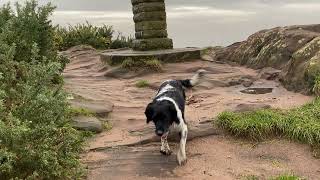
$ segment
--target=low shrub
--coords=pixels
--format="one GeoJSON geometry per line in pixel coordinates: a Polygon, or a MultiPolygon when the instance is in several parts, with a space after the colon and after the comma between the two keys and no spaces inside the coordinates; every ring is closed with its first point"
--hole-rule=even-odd
{"type": "Polygon", "coordinates": [[[111,49],[127,48],[128,46],[128,48],[132,47],[132,43],[133,39],[130,35],[129,37],[123,36],[120,32],[117,37],[118,38],[116,38],[111,41],[110,48],[111,49]]]}
{"type": "Polygon", "coordinates": [[[103,25],[102,27],[94,26],[88,22],[82,24],[78,24],[74,26],[69,25],[68,27],[61,27],[57,26],[55,33],[55,39],[56,45],[59,50],[65,50],[74,46],[81,45],[89,45],[97,49],[116,49],[120,48],[131,47],[132,39],[131,37],[125,37],[119,33],[116,39],[113,38],[114,31],[112,26],[103,25]]]}
{"type": "Polygon", "coordinates": [[[17,4],[15,12],[7,5],[0,9],[0,20],[5,23],[0,25],[0,142],[0,179],[79,179],[83,174],[83,168],[80,162],[79,154],[82,150],[84,139],[82,133],[71,127],[68,116],[69,106],[66,100],[66,95],[62,88],[62,81],[57,81],[57,79],[62,79],[60,75],[66,62],[60,58],[54,45],[53,33],[54,29],[48,17],[52,12],[54,8],[50,4],[40,7],[35,0],[26,1],[24,6],[17,4]]]}

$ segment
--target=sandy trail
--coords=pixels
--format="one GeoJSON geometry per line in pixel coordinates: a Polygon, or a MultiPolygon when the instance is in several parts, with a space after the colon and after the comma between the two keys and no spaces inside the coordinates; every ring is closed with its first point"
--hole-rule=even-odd
{"type": "MultiPolygon", "coordinates": [[[[195,139],[187,143],[187,152],[189,159],[186,166],[178,167],[175,160],[175,155],[167,157],[161,156],[159,152],[159,143],[151,143],[139,146],[118,146],[137,142],[153,137],[153,126],[145,124],[144,110],[155,94],[157,88],[164,80],[191,77],[196,70],[202,68],[208,71],[205,80],[197,87],[187,92],[189,105],[186,106],[186,118],[190,126],[196,126],[207,122],[224,110],[235,110],[239,104],[249,104],[253,106],[259,104],[267,104],[273,107],[286,109],[298,106],[311,101],[312,97],[286,91],[278,82],[258,79],[258,71],[241,67],[233,67],[229,65],[202,61],[198,60],[193,62],[168,64],[164,66],[164,71],[160,73],[148,74],[128,79],[106,77],[102,75],[109,69],[100,63],[98,54],[92,49],[78,51],[74,50],[66,53],[73,58],[71,62],[67,67],[64,73],[66,80],[65,89],[86,99],[112,102],[115,108],[108,118],[114,128],[110,131],[99,134],[89,143],[88,152],[84,154],[83,161],[88,164],[89,172],[88,179],[208,179],[240,179],[248,175],[255,175],[263,179],[273,175],[293,172],[298,175],[312,179],[320,178],[320,161],[313,158],[311,151],[308,146],[282,140],[277,140],[256,144],[234,139],[219,132],[218,135],[195,139]],[[252,87],[274,88],[272,93],[255,95],[242,93],[239,91],[246,89],[242,84],[238,84],[239,79],[254,80],[252,87]],[[151,83],[151,88],[136,88],[135,83],[139,80],[146,80],[151,83]],[[89,149],[100,149],[96,152],[89,149]]],[[[176,149],[176,143],[171,143],[172,148],[176,149]]]]}

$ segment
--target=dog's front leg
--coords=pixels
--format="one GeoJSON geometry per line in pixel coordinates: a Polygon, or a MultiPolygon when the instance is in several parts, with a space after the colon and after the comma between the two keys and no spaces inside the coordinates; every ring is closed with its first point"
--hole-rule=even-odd
{"type": "Polygon", "coordinates": [[[180,142],[180,147],[178,152],[177,155],[178,164],[180,165],[184,165],[187,161],[186,150],[186,144],[188,132],[187,124],[186,126],[184,123],[180,133],[181,137],[180,142]]]}
{"type": "Polygon", "coordinates": [[[167,133],[167,134],[161,137],[161,148],[160,152],[164,155],[171,155],[172,151],[170,149],[167,139],[169,133],[167,133]]]}

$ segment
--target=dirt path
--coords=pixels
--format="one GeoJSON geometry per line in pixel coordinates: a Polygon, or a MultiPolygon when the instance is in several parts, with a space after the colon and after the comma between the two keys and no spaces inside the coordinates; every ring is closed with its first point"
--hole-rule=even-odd
{"type": "MultiPolygon", "coordinates": [[[[66,83],[65,88],[69,91],[86,99],[112,102],[115,108],[108,118],[114,128],[110,131],[99,134],[89,143],[88,152],[83,156],[83,161],[88,164],[89,170],[88,179],[181,179],[240,179],[248,175],[256,175],[263,179],[273,175],[293,172],[298,175],[314,179],[320,176],[320,164],[319,160],[314,159],[308,146],[289,142],[282,140],[276,140],[255,145],[228,137],[217,129],[213,128],[209,121],[219,113],[226,110],[238,110],[242,107],[254,107],[264,105],[270,105],[277,108],[289,108],[301,105],[312,100],[313,98],[286,91],[278,82],[257,79],[259,73],[254,70],[222,64],[200,61],[165,65],[163,73],[148,74],[128,79],[104,77],[109,68],[102,65],[96,52],[90,49],[78,51],[74,49],[73,51],[66,53],[72,56],[72,60],[65,70],[66,83]],[[186,166],[177,167],[174,155],[167,157],[161,156],[159,152],[159,144],[154,138],[152,125],[146,125],[144,114],[145,107],[156,93],[156,89],[162,81],[169,79],[190,77],[199,68],[205,69],[209,72],[201,85],[191,91],[187,92],[188,102],[186,109],[186,117],[193,132],[193,140],[188,141],[187,150],[189,160],[186,166]],[[242,84],[250,85],[253,81],[252,87],[259,88],[273,88],[272,93],[255,95],[242,93],[239,91],[246,89],[242,84]],[[143,79],[151,83],[151,88],[135,88],[135,82],[143,79]],[[195,138],[201,133],[205,136],[211,134],[209,137],[195,138]],[[136,143],[141,145],[131,146],[136,143]]],[[[170,145],[175,149],[175,142],[170,145]]]]}

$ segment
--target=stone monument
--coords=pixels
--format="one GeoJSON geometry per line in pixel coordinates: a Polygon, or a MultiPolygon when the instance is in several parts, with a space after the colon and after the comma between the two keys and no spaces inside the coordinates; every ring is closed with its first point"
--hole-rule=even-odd
{"type": "Polygon", "coordinates": [[[132,8],[134,16],[133,18],[135,25],[135,35],[136,39],[133,43],[133,50],[147,51],[150,50],[173,49],[173,40],[168,38],[166,18],[165,4],[164,0],[131,0],[133,8],[132,8]]]}
{"type": "Polygon", "coordinates": [[[110,65],[117,65],[122,63],[126,59],[130,58],[134,60],[143,58],[145,59],[154,58],[158,59],[163,62],[175,62],[200,59],[200,48],[183,48],[173,49],[173,40],[168,38],[166,15],[165,0],[131,0],[132,6],[133,15],[133,20],[135,24],[135,39],[133,42],[132,49],[112,50],[108,50],[101,54],[101,59],[104,63],[108,63],[110,65]]]}

